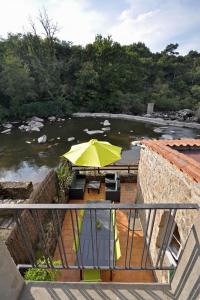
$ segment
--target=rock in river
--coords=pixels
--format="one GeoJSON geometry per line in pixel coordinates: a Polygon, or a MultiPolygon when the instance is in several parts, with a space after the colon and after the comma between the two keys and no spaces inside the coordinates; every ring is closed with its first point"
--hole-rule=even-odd
{"type": "Polygon", "coordinates": [[[55,122],[56,121],[56,117],[55,116],[52,116],[48,117],[48,120],[51,122],[55,122]]]}
{"type": "Polygon", "coordinates": [[[111,125],[109,121],[107,120],[106,119],[103,123],[104,126],[110,126],[111,125]]]}
{"type": "Polygon", "coordinates": [[[3,127],[7,129],[11,129],[13,126],[13,125],[9,123],[6,123],[2,124],[3,127]]]}
{"type": "Polygon", "coordinates": [[[7,134],[11,132],[11,129],[7,129],[3,131],[0,133],[7,134]]]}
{"type": "Polygon", "coordinates": [[[85,132],[90,135],[102,133],[104,132],[101,130],[90,130],[89,132],[89,130],[85,132]]]}
{"type": "Polygon", "coordinates": [[[162,128],[155,128],[153,131],[156,133],[161,133],[163,131],[162,128]]]}
{"type": "Polygon", "coordinates": [[[71,141],[75,140],[75,137],[69,137],[67,140],[67,141],[71,141]]]}
{"type": "Polygon", "coordinates": [[[47,137],[48,136],[44,135],[38,138],[38,142],[39,144],[44,143],[48,142],[47,141],[47,137]]]}
{"type": "Polygon", "coordinates": [[[112,129],[109,127],[103,127],[102,130],[105,131],[110,131],[112,129]]]}
{"type": "Polygon", "coordinates": [[[40,130],[40,128],[38,127],[35,127],[31,128],[31,131],[35,131],[39,132],[40,130]]]}
{"type": "Polygon", "coordinates": [[[34,116],[31,118],[31,121],[38,122],[44,122],[44,119],[34,116]]]}
{"type": "Polygon", "coordinates": [[[163,139],[168,140],[173,140],[173,136],[168,134],[164,134],[160,137],[163,139]]]}

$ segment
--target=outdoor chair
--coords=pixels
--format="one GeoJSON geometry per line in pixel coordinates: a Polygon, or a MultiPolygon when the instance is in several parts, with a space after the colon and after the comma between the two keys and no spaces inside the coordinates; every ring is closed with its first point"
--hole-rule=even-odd
{"type": "Polygon", "coordinates": [[[70,186],[69,191],[69,199],[82,199],[84,198],[84,194],[86,183],[86,176],[83,174],[75,174],[75,175],[70,186]]]}
{"type": "Polygon", "coordinates": [[[120,182],[121,181],[117,180],[113,182],[109,182],[105,183],[105,188],[106,200],[110,200],[116,202],[120,202],[120,182]]]}
{"type": "Polygon", "coordinates": [[[117,178],[118,180],[118,176],[117,172],[113,173],[109,173],[105,174],[105,183],[107,183],[114,182],[112,183],[116,182],[117,178]]]}

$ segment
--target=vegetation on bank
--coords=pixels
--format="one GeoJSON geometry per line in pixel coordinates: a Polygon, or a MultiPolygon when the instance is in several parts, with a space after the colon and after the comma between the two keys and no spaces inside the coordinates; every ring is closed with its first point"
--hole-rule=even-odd
{"type": "Polygon", "coordinates": [[[160,53],[153,53],[142,43],[134,43],[130,45],[122,45],[112,40],[111,36],[105,37],[97,35],[94,42],[83,47],[79,45],[74,45],[70,42],[61,41],[56,38],[57,27],[50,20],[45,12],[38,17],[45,35],[40,36],[34,23],[32,23],[32,31],[24,34],[9,34],[7,39],[0,39],[0,120],[12,118],[22,119],[34,115],[45,117],[54,114],[60,116],[72,113],[77,111],[139,114],[145,112],[147,102],[155,102],[157,110],[176,110],[184,108],[195,108],[200,101],[200,53],[191,50],[187,55],[183,56],[177,52],[178,44],[170,44],[160,53]]]}

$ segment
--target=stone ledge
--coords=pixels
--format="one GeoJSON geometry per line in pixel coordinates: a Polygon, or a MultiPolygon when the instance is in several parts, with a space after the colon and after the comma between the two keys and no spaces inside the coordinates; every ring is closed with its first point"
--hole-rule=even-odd
{"type": "Polygon", "coordinates": [[[28,199],[33,190],[33,186],[32,182],[15,182],[7,181],[5,182],[0,182],[0,195],[4,197],[2,198],[17,199],[28,199]]]}

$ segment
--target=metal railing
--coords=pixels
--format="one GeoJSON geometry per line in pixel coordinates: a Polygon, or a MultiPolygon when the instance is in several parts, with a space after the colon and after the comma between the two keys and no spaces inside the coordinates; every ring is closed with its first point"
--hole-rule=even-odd
{"type": "Polygon", "coordinates": [[[77,166],[73,165],[71,166],[72,170],[85,171],[97,171],[99,173],[103,171],[127,171],[129,174],[132,171],[136,172],[137,170],[138,172],[138,164],[113,164],[108,166],[102,167],[91,167],[77,166]]]}
{"type": "Polygon", "coordinates": [[[25,268],[32,267],[58,269],[93,269],[116,270],[170,270],[176,268],[170,264],[166,264],[165,259],[166,251],[168,247],[173,231],[176,214],[181,210],[188,211],[194,210],[196,212],[200,206],[193,204],[120,204],[100,203],[76,204],[0,204],[0,212],[5,210],[7,214],[12,214],[16,223],[15,227],[21,240],[22,249],[26,252],[28,258],[27,262],[18,266],[25,268]],[[155,226],[156,220],[167,210],[168,215],[161,245],[156,254],[156,259],[151,259],[152,256],[151,249],[155,249],[155,242],[157,226],[155,226]],[[56,244],[57,257],[55,258],[55,252],[51,253],[46,243],[46,239],[44,229],[44,215],[47,211],[51,217],[56,244]],[[86,216],[88,218],[86,239],[89,243],[84,247],[85,239],[82,233],[86,216]],[[38,263],[38,258],[35,251],[35,247],[39,245],[40,254],[44,259],[44,264],[38,263]],[[103,214],[105,223],[98,228],[99,219],[103,214]],[[106,236],[101,235],[103,226],[106,228],[106,236]],[[31,238],[34,230],[35,239],[31,238]],[[117,258],[117,251],[121,252],[117,258]],[[60,260],[56,263],[55,265],[54,260],[60,260]],[[64,224],[62,216],[65,216],[64,224]],[[139,222],[141,228],[137,227],[139,222]],[[92,264],[87,262],[92,260],[92,264]],[[103,251],[103,259],[102,255],[101,251],[103,251]],[[103,248],[100,247],[104,244],[103,248]]]}

